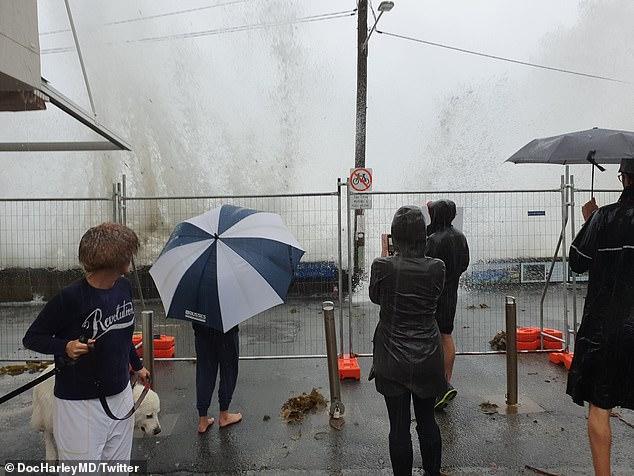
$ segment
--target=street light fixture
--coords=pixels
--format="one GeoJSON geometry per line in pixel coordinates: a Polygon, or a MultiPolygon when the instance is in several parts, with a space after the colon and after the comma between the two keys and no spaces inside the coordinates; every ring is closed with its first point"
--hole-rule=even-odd
{"type": "Polygon", "coordinates": [[[365,51],[367,47],[368,42],[372,34],[376,29],[376,27],[383,13],[388,12],[392,10],[394,6],[394,2],[390,1],[384,1],[379,4],[378,9],[380,13],[376,19],[363,45],[363,50],[365,51]]]}
{"type": "Polygon", "coordinates": [[[384,1],[382,2],[381,2],[378,8],[379,11],[382,12],[389,12],[394,6],[394,2],[390,1],[384,1]]]}

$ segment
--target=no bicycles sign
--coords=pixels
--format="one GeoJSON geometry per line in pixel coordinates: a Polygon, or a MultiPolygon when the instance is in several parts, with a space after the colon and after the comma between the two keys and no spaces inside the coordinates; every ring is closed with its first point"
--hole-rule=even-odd
{"type": "Polygon", "coordinates": [[[349,202],[350,209],[372,209],[372,195],[367,192],[372,192],[372,184],[373,180],[372,169],[366,168],[356,168],[351,170],[349,180],[350,187],[349,202]]]}
{"type": "Polygon", "coordinates": [[[370,168],[355,168],[350,171],[349,183],[351,187],[351,191],[358,193],[363,193],[372,191],[372,180],[373,182],[372,169],[370,168]]]}

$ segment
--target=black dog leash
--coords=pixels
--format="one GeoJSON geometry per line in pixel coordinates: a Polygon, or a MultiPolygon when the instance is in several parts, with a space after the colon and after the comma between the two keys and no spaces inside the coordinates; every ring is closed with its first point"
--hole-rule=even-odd
{"type": "MultiPolygon", "coordinates": [[[[0,398],[0,404],[1,404],[32,388],[58,373],[62,367],[74,365],[76,361],[71,359],[67,356],[55,356],[55,363],[56,367],[50,371],[38,377],[32,381],[24,385],[1,397],[0,398]]],[[[83,343],[87,343],[88,339],[82,335],[78,340],[83,343]]]]}
{"type": "Polygon", "coordinates": [[[23,393],[32,388],[56,374],[57,369],[55,368],[45,373],[28,383],[6,394],[0,398],[0,404],[4,403],[9,400],[23,393]]]}
{"type": "MultiPolygon", "coordinates": [[[[0,398],[0,404],[1,404],[21,394],[43,382],[57,373],[64,367],[75,365],[76,360],[71,359],[67,356],[60,356],[55,358],[55,363],[56,367],[50,371],[38,377],[32,381],[16,389],[1,397],[0,398]]],[[[89,341],[85,336],[80,336],[79,341],[85,344],[89,341]]]]}
{"type": "MultiPolygon", "coordinates": [[[[109,407],[106,397],[101,390],[101,383],[96,379],[95,381],[100,402],[103,409],[109,418],[120,421],[130,418],[140,406],[150,389],[150,385],[146,384],[141,394],[130,410],[122,417],[115,416],[109,407]]],[[[0,397],[0,404],[4,403],[38,385],[53,376],[59,371],[56,367],[24,385],[0,397]]],[[[64,359],[65,366],[73,365],[75,361],[68,359],[64,359]]],[[[89,340],[84,336],[80,336],[79,341],[86,344],[89,340]]]]}
{"type": "MultiPolygon", "coordinates": [[[[145,385],[143,391],[135,403],[134,401],[133,407],[122,417],[116,417],[108,405],[107,398],[102,390],[100,380],[95,377],[95,384],[99,400],[103,409],[107,416],[113,420],[121,421],[130,418],[140,406],[150,389],[149,383],[145,385]]],[[[93,354],[90,351],[87,357],[91,359],[92,367],[96,367],[93,354]]],[[[78,340],[83,343],[88,343],[88,338],[82,334],[78,340]]],[[[98,372],[94,372],[96,376],[98,372]]]]}
{"type": "Polygon", "coordinates": [[[103,409],[108,417],[114,420],[120,421],[125,420],[129,418],[134,414],[141,404],[146,396],[150,389],[149,384],[146,384],[141,394],[130,410],[123,417],[119,417],[115,416],[109,407],[107,400],[103,393],[101,392],[99,383],[97,381],[97,390],[99,395],[99,399],[103,409]]]}
{"type": "MultiPolygon", "coordinates": [[[[24,385],[1,397],[0,398],[0,404],[1,404],[34,387],[60,372],[60,370],[66,367],[74,365],[76,361],[67,356],[55,356],[55,368],[48,372],[38,377],[32,381],[24,385]]],[[[88,338],[82,335],[78,340],[82,343],[87,344],[88,338]]]]}
{"type": "MultiPolygon", "coordinates": [[[[112,412],[108,405],[106,398],[100,390],[99,384],[97,384],[100,402],[104,410],[108,417],[114,420],[125,420],[131,417],[140,406],[150,389],[149,385],[145,386],[140,396],[125,416],[121,417],[116,417],[112,412]]],[[[52,377],[57,373],[57,369],[54,368],[26,384],[0,397],[0,404],[4,403],[34,387],[52,377]]]]}

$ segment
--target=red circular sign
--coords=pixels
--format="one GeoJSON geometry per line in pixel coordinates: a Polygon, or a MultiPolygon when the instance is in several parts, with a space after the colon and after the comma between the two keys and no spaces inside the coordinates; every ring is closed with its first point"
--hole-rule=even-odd
{"type": "Polygon", "coordinates": [[[353,190],[357,192],[363,192],[367,191],[371,188],[372,184],[372,174],[368,169],[364,168],[358,168],[354,169],[350,177],[350,183],[353,190]]]}

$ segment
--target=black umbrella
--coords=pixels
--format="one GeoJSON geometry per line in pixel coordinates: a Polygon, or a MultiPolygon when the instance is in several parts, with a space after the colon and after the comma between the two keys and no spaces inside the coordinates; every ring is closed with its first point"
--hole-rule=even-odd
{"type": "Polygon", "coordinates": [[[510,157],[506,162],[512,162],[517,164],[528,163],[536,164],[540,163],[559,164],[563,165],[591,163],[592,167],[592,184],[591,193],[593,192],[595,167],[602,171],[606,170],[600,164],[612,164],[619,163],[623,159],[634,159],[634,132],[595,128],[588,130],[568,133],[550,137],[537,139],[530,142],[510,157]]]}

